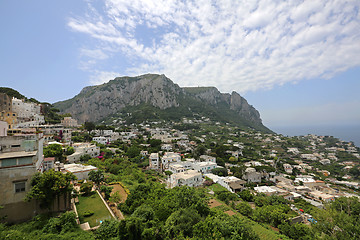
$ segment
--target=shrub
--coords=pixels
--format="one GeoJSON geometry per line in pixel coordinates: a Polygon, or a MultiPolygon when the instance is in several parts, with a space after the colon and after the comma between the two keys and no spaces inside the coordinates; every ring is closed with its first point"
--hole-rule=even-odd
{"type": "Polygon", "coordinates": [[[113,187],[103,185],[100,187],[100,191],[104,193],[105,197],[106,200],[107,198],[107,201],[110,197],[113,187]]]}
{"type": "Polygon", "coordinates": [[[90,211],[85,211],[83,215],[84,217],[88,217],[94,215],[94,212],[89,210],[90,211]]]}

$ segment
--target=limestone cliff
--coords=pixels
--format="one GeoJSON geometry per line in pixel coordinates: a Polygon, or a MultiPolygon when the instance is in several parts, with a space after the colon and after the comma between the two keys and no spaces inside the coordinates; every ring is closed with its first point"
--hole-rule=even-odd
{"type": "Polygon", "coordinates": [[[73,117],[77,119],[81,122],[90,121],[96,122],[111,114],[114,114],[126,106],[135,106],[141,103],[148,103],[161,109],[178,106],[178,102],[176,100],[176,96],[183,92],[181,88],[163,75],[146,74],[138,77],[125,77],[117,78],[101,85],[85,87],[77,96],[69,100],[55,103],[54,105],[63,112],[71,113],[73,117]]]}

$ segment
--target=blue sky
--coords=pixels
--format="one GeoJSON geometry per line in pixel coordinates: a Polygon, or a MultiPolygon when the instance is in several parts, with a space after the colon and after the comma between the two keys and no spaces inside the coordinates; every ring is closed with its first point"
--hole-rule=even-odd
{"type": "Polygon", "coordinates": [[[232,0],[210,1],[169,1],[165,0],[149,1],[96,0],[78,1],[69,0],[55,1],[36,0],[32,1],[17,1],[0,1],[0,52],[1,76],[0,85],[14,88],[29,97],[34,97],[41,101],[54,102],[74,97],[85,86],[104,83],[117,76],[134,76],[146,73],[163,73],[180,86],[215,86],[222,92],[237,91],[260,111],[263,120],[266,126],[329,125],[354,125],[360,123],[360,12],[360,0],[296,1],[238,1],[232,0]]]}

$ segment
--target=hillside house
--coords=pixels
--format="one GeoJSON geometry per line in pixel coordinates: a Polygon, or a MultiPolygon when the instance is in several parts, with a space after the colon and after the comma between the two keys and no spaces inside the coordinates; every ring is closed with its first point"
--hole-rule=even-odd
{"type": "Polygon", "coordinates": [[[37,172],[42,172],[43,160],[43,139],[42,134],[26,134],[28,135],[8,136],[0,137],[0,193],[1,191],[0,204],[4,208],[0,210],[0,218],[6,216],[7,216],[6,221],[11,222],[16,222],[30,219],[35,215],[37,206],[35,201],[27,202],[22,201],[31,187],[31,177],[37,172]]]}
{"type": "Polygon", "coordinates": [[[258,172],[253,168],[247,168],[245,171],[245,173],[243,177],[248,183],[260,183],[261,181],[262,174],[258,172]]]}
{"type": "Polygon", "coordinates": [[[73,163],[80,160],[80,157],[87,154],[88,155],[92,158],[94,158],[100,155],[100,147],[97,147],[96,145],[89,143],[75,143],[77,144],[73,144],[73,145],[75,152],[67,157],[68,162],[73,163]]]}
{"type": "Polygon", "coordinates": [[[202,176],[202,174],[195,170],[188,170],[186,171],[172,174],[169,178],[168,182],[169,184],[170,189],[171,188],[179,186],[186,186],[195,187],[201,185],[203,181],[202,176]]]}
{"type": "Polygon", "coordinates": [[[152,169],[159,169],[160,165],[159,160],[159,154],[157,153],[151,153],[149,157],[149,168],[152,169]]]}
{"type": "Polygon", "coordinates": [[[166,170],[170,167],[169,166],[170,163],[179,162],[181,161],[181,157],[179,153],[169,152],[165,152],[161,159],[161,166],[162,170],[166,170]]]}

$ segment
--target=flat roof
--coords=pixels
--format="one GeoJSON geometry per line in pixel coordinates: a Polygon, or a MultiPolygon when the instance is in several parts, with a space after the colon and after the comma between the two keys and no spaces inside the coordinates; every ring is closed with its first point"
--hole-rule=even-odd
{"type": "Polygon", "coordinates": [[[35,156],[37,153],[37,151],[28,151],[30,152],[23,151],[19,151],[17,152],[13,152],[1,153],[0,155],[0,159],[16,158],[25,157],[35,156]]]}
{"type": "Polygon", "coordinates": [[[264,193],[266,192],[270,193],[277,192],[276,190],[268,186],[262,186],[258,187],[254,187],[254,190],[258,192],[264,193]]]}
{"type": "Polygon", "coordinates": [[[180,173],[176,173],[172,175],[176,176],[177,179],[188,179],[196,176],[199,175],[201,176],[201,173],[197,172],[199,171],[193,170],[188,170],[180,173]]]}
{"type": "Polygon", "coordinates": [[[97,168],[93,166],[89,165],[75,164],[64,164],[64,168],[65,170],[73,173],[86,171],[97,170],[97,168]]]}

